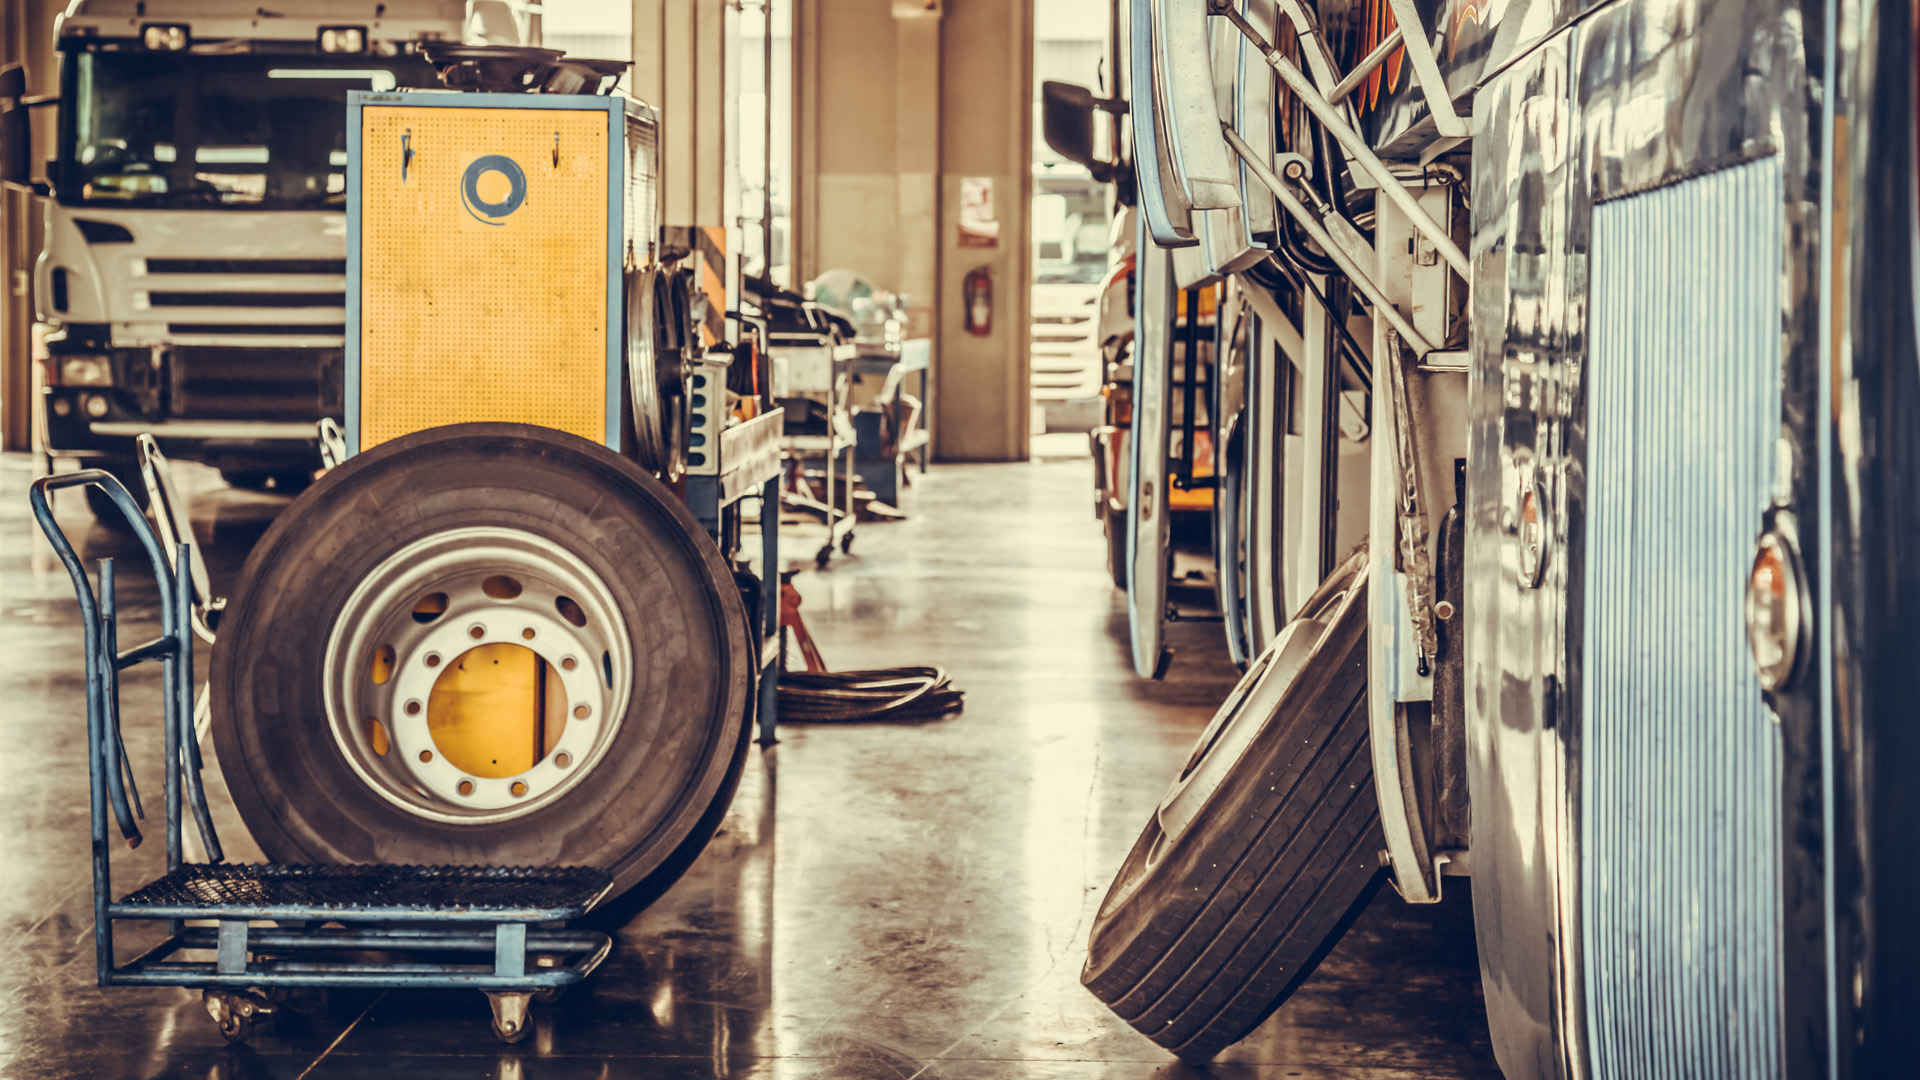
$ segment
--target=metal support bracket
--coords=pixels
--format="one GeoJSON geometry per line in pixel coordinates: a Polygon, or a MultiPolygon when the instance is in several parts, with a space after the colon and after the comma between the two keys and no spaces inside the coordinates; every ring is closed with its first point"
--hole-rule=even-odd
{"type": "Polygon", "coordinates": [[[216,971],[221,974],[240,974],[245,972],[247,963],[249,922],[243,919],[224,919],[219,921],[216,954],[216,971]]]}
{"type": "Polygon", "coordinates": [[[1295,30],[1296,36],[1309,68],[1317,84],[1332,87],[1338,81],[1335,77],[1336,67],[1313,13],[1305,8],[1299,0],[1279,0],[1295,30]]]}
{"type": "Polygon", "coordinates": [[[527,925],[521,922],[497,923],[495,934],[495,948],[494,975],[517,979],[525,974],[527,925]]]}
{"type": "Polygon", "coordinates": [[[176,570],[180,551],[184,548],[191,587],[191,621],[194,634],[209,645],[215,641],[214,625],[227,600],[212,596],[210,577],[191,527],[189,505],[180,495],[171,475],[170,464],[150,433],[142,433],[135,438],[137,460],[162,549],[176,570]]]}
{"type": "MultiPolygon", "coordinates": [[[[1446,229],[1432,219],[1409,189],[1396,178],[1366,142],[1340,115],[1338,109],[1321,94],[1311,79],[1259,33],[1238,10],[1221,0],[1213,0],[1215,12],[1225,17],[1241,31],[1313,114],[1342,145],[1355,163],[1373,179],[1383,194],[1396,205],[1457,273],[1464,278],[1470,275],[1470,263],[1465,254],[1446,229]]],[[[1248,153],[1244,141],[1234,148],[1244,156],[1248,153]]],[[[1235,141],[1238,137],[1229,131],[1229,142],[1235,141]]]]}
{"type": "Polygon", "coordinates": [[[1386,362],[1390,379],[1394,451],[1399,482],[1396,494],[1399,522],[1397,539],[1401,568],[1409,583],[1408,606],[1424,674],[1428,674],[1431,661],[1437,654],[1437,639],[1432,610],[1434,583],[1431,561],[1427,514],[1418,463],[1417,436],[1411,412],[1410,392],[1406,369],[1409,361],[1401,357],[1401,342],[1391,330],[1386,335],[1386,362]]]}
{"type": "Polygon", "coordinates": [[[1322,247],[1374,307],[1415,350],[1417,356],[1423,356],[1435,350],[1388,299],[1371,274],[1364,270],[1330,234],[1318,219],[1278,176],[1274,174],[1230,127],[1222,127],[1227,143],[1246,161],[1249,168],[1271,190],[1284,209],[1299,221],[1314,241],[1322,247]]]}
{"type": "Polygon", "coordinates": [[[1397,25],[1378,46],[1358,63],[1356,67],[1334,85],[1326,95],[1329,103],[1336,105],[1343,101],[1381,65],[1402,43],[1402,29],[1397,25]]]}

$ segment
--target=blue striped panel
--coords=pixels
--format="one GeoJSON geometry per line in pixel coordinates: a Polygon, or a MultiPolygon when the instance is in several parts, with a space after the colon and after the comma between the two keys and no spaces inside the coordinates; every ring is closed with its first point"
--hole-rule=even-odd
{"type": "Polygon", "coordinates": [[[1780,735],[1750,665],[1742,611],[1744,583],[1772,485],[1781,416],[1783,185],[1777,156],[1594,207],[1590,270],[1584,723],[1581,732],[1581,902],[1590,1047],[1595,1079],[1760,1077],[1780,1074],[1780,735]]]}

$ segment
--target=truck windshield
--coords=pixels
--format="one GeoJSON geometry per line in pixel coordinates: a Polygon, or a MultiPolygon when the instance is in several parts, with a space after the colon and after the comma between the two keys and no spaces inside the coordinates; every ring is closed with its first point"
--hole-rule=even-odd
{"type": "Polygon", "coordinates": [[[438,85],[432,69],[419,57],[227,55],[174,52],[80,50],[66,54],[57,193],[62,202],[172,208],[298,209],[344,206],[346,165],[345,99],[347,90],[438,85]]]}

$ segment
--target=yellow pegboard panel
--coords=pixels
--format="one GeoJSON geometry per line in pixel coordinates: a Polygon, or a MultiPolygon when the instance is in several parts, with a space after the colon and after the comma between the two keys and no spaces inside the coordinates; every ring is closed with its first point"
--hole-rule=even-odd
{"type": "Polygon", "coordinates": [[[512,421],[547,426],[603,443],[607,435],[608,113],[601,111],[368,105],[361,111],[361,209],[360,450],[425,428],[469,421],[512,421]]]}

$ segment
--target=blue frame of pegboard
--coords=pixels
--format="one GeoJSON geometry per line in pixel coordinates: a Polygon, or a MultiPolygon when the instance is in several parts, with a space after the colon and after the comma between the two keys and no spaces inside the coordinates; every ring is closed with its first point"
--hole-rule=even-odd
{"type": "Polygon", "coordinates": [[[544,94],[412,92],[349,90],[347,106],[347,307],[345,373],[345,440],[349,457],[360,450],[360,347],[362,331],[361,232],[361,128],[366,105],[439,108],[595,111],[608,114],[607,306],[606,349],[607,361],[605,446],[619,451],[624,323],[623,312],[624,228],[626,176],[625,119],[628,107],[645,107],[620,96],[544,94]]]}

